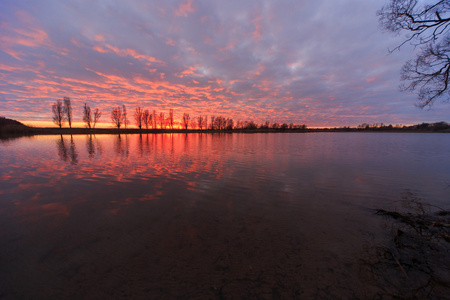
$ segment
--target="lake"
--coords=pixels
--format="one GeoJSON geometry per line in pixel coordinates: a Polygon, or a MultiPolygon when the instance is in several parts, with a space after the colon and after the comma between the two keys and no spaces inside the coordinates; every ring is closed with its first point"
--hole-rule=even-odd
{"type": "Polygon", "coordinates": [[[0,299],[172,299],[176,298],[199,299],[388,299],[396,297],[444,298],[450,294],[449,243],[431,238],[431,246],[412,237],[401,220],[377,214],[377,209],[400,212],[419,211],[417,215],[450,209],[450,134],[412,133],[327,133],[183,134],[35,136],[0,141],[0,299]],[[399,246],[399,237],[409,237],[399,246]]]}

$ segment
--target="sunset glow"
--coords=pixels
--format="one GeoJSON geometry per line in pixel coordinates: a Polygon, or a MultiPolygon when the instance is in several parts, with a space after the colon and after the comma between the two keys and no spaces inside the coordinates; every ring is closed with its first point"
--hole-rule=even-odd
{"type": "Polygon", "coordinates": [[[398,92],[401,66],[414,55],[413,48],[406,44],[400,51],[388,55],[388,51],[401,43],[403,37],[394,37],[379,30],[376,12],[386,1],[206,1],[192,0],[107,2],[61,1],[17,1],[8,0],[0,2],[0,115],[35,126],[55,126],[51,121],[51,105],[65,97],[71,97],[73,106],[74,126],[82,127],[82,107],[84,103],[103,112],[99,127],[111,127],[110,116],[112,108],[126,104],[133,125],[132,113],[137,106],[167,114],[170,108],[174,110],[175,122],[179,122],[184,112],[192,116],[224,116],[239,120],[252,120],[259,123],[266,121],[306,124],[310,127],[337,126],[355,126],[362,123],[411,124],[426,122],[449,121],[450,105],[438,103],[430,110],[421,110],[415,107],[416,95],[398,92]]]}

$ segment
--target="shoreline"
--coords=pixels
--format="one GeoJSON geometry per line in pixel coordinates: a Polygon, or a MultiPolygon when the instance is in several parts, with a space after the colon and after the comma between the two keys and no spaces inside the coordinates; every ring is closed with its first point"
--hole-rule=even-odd
{"type": "Polygon", "coordinates": [[[0,138],[41,135],[85,135],[120,134],[149,134],[200,133],[223,133],[227,134],[238,133],[303,133],[326,132],[375,132],[398,133],[450,133],[450,129],[440,130],[427,130],[410,127],[402,128],[344,128],[296,129],[244,129],[222,130],[174,129],[140,129],[136,128],[126,129],[104,128],[97,128],[93,129],[85,128],[45,128],[22,126],[6,126],[0,129],[0,138]]]}

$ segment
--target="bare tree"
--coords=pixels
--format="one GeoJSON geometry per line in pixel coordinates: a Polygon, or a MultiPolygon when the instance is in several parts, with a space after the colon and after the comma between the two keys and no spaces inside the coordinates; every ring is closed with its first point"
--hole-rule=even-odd
{"type": "Polygon", "coordinates": [[[190,121],[190,128],[192,129],[196,129],[197,127],[197,123],[195,119],[196,118],[192,118],[190,121]]]}
{"type": "Polygon", "coordinates": [[[83,109],[83,121],[86,123],[86,127],[91,128],[92,120],[91,108],[85,103],[83,109]]]}
{"type": "Polygon", "coordinates": [[[225,129],[228,130],[233,130],[234,128],[234,122],[232,118],[227,118],[226,121],[225,129]]]}
{"type": "Polygon", "coordinates": [[[174,118],[173,109],[171,109],[169,110],[168,123],[171,129],[173,129],[174,122],[174,118]]]}
{"type": "Polygon", "coordinates": [[[222,130],[226,129],[226,118],[225,118],[221,116],[220,116],[216,118],[216,122],[218,122],[218,126],[220,130],[222,130]]]}
{"type": "Polygon", "coordinates": [[[91,108],[85,103],[83,109],[83,120],[86,124],[86,127],[91,128],[95,128],[95,127],[98,122],[100,118],[102,113],[100,112],[98,108],[96,108],[92,114],[91,108]]]}
{"type": "Polygon", "coordinates": [[[215,120],[216,118],[215,116],[211,116],[210,121],[210,129],[212,130],[216,130],[217,128],[216,129],[216,124],[215,120]]]}
{"type": "Polygon", "coordinates": [[[69,97],[65,97],[63,98],[64,102],[64,109],[66,114],[66,118],[68,122],[69,126],[69,128],[71,128],[72,122],[72,112],[71,99],[69,97]]]}
{"type": "Polygon", "coordinates": [[[124,120],[123,114],[121,109],[120,106],[116,108],[113,108],[112,111],[111,116],[112,124],[119,129],[122,125],[124,120]]]}
{"type": "Polygon", "coordinates": [[[154,125],[153,118],[154,120],[153,115],[151,112],[148,117],[149,126],[152,126],[150,127],[155,128],[154,125]]]}
{"type": "Polygon", "coordinates": [[[157,115],[156,110],[153,110],[153,128],[156,129],[157,125],[157,115]]]}
{"type": "Polygon", "coordinates": [[[165,119],[165,114],[162,112],[160,112],[159,117],[160,127],[161,129],[165,129],[166,120],[165,119]]]}
{"type": "Polygon", "coordinates": [[[126,129],[129,122],[127,116],[127,111],[125,105],[123,105],[122,113],[123,123],[125,127],[126,129]]]}
{"type": "Polygon", "coordinates": [[[190,122],[190,118],[189,113],[184,113],[182,119],[182,126],[183,126],[185,130],[187,130],[190,122]]]}
{"type": "Polygon", "coordinates": [[[150,124],[151,127],[151,121],[150,117],[151,115],[148,109],[147,109],[145,110],[144,111],[142,117],[144,125],[145,125],[146,129],[148,129],[150,124]]]}
{"type": "Polygon", "coordinates": [[[270,122],[269,121],[265,121],[264,123],[260,125],[260,128],[263,129],[269,129],[270,125],[270,122]]]}
{"type": "MultiPolygon", "coordinates": [[[[221,116],[216,117],[212,116],[211,119],[210,125],[212,130],[225,130],[227,127],[227,119],[221,116]]],[[[232,123],[234,122],[232,121],[231,121],[232,123]]],[[[232,126],[234,125],[232,124],[231,124],[232,126]]]]}
{"type": "Polygon", "coordinates": [[[94,129],[99,120],[102,114],[97,107],[94,112],[93,127],[94,129]]]}
{"type": "Polygon", "coordinates": [[[142,130],[143,118],[143,113],[142,109],[138,106],[135,111],[134,117],[136,124],[140,130],[141,128],[142,130]]]}
{"type": "Polygon", "coordinates": [[[411,91],[418,90],[418,96],[419,102],[418,107],[423,108],[432,105],[435,100],[440,98],[447,103],[450,99],[449,79],[450,75],[450,0],[436,0],[431,4],[424,4],[416,0],[391,0],[390,3],[384,6],[377,12],[381,26],[385,29],[398,34],[402,32],[409,32],[404,42],[397,46],[394,50],[399,49],[407,43],[420,47],[415,59],[409,60],[403,67],[401,73],[401,80],[408,82],[399,88],[403,91],[411,91]]]}
{"type": "Polygon", "coordinates": [[[243,127],[243,129],[252,130],[256,129],[258,128],[258,124],[253,121],[245,121],[243,127]]]}
{"type": "Polygon", "coordinates": [[[203,121],[203,116],[199,116],[198,118],[197,116],[197,123],[198,123],[197,127],[201,130],[203,129],[204,119],[203,121]]]}
{"type": "Polygon", "coordinates": [[[57,100],[55,104],[52,106],[53,116],[53,122],[60,128],[62,128],[62,125],[65,120],[65,108],[63,105],[61,100],[57,100]]]}

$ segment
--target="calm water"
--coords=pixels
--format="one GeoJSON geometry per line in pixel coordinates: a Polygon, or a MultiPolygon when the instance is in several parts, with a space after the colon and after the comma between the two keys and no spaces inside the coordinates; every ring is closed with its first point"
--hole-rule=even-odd
{"type": "Polygon", "coordinates": [[[177,298],[212,299],[372,298],[394,293],[402,272],[394,263],[392,270],[374,267],[373,256],[392,239],[389,220],[374,214],[376,208],[391,209],[401,206],[402,201],[414,199],[450,210],[450,134],[350,133],[286,133],[282,134],[190,134],[66,136],[41,136],[0,141],[0,299],[54,299],[177,298]]]}

